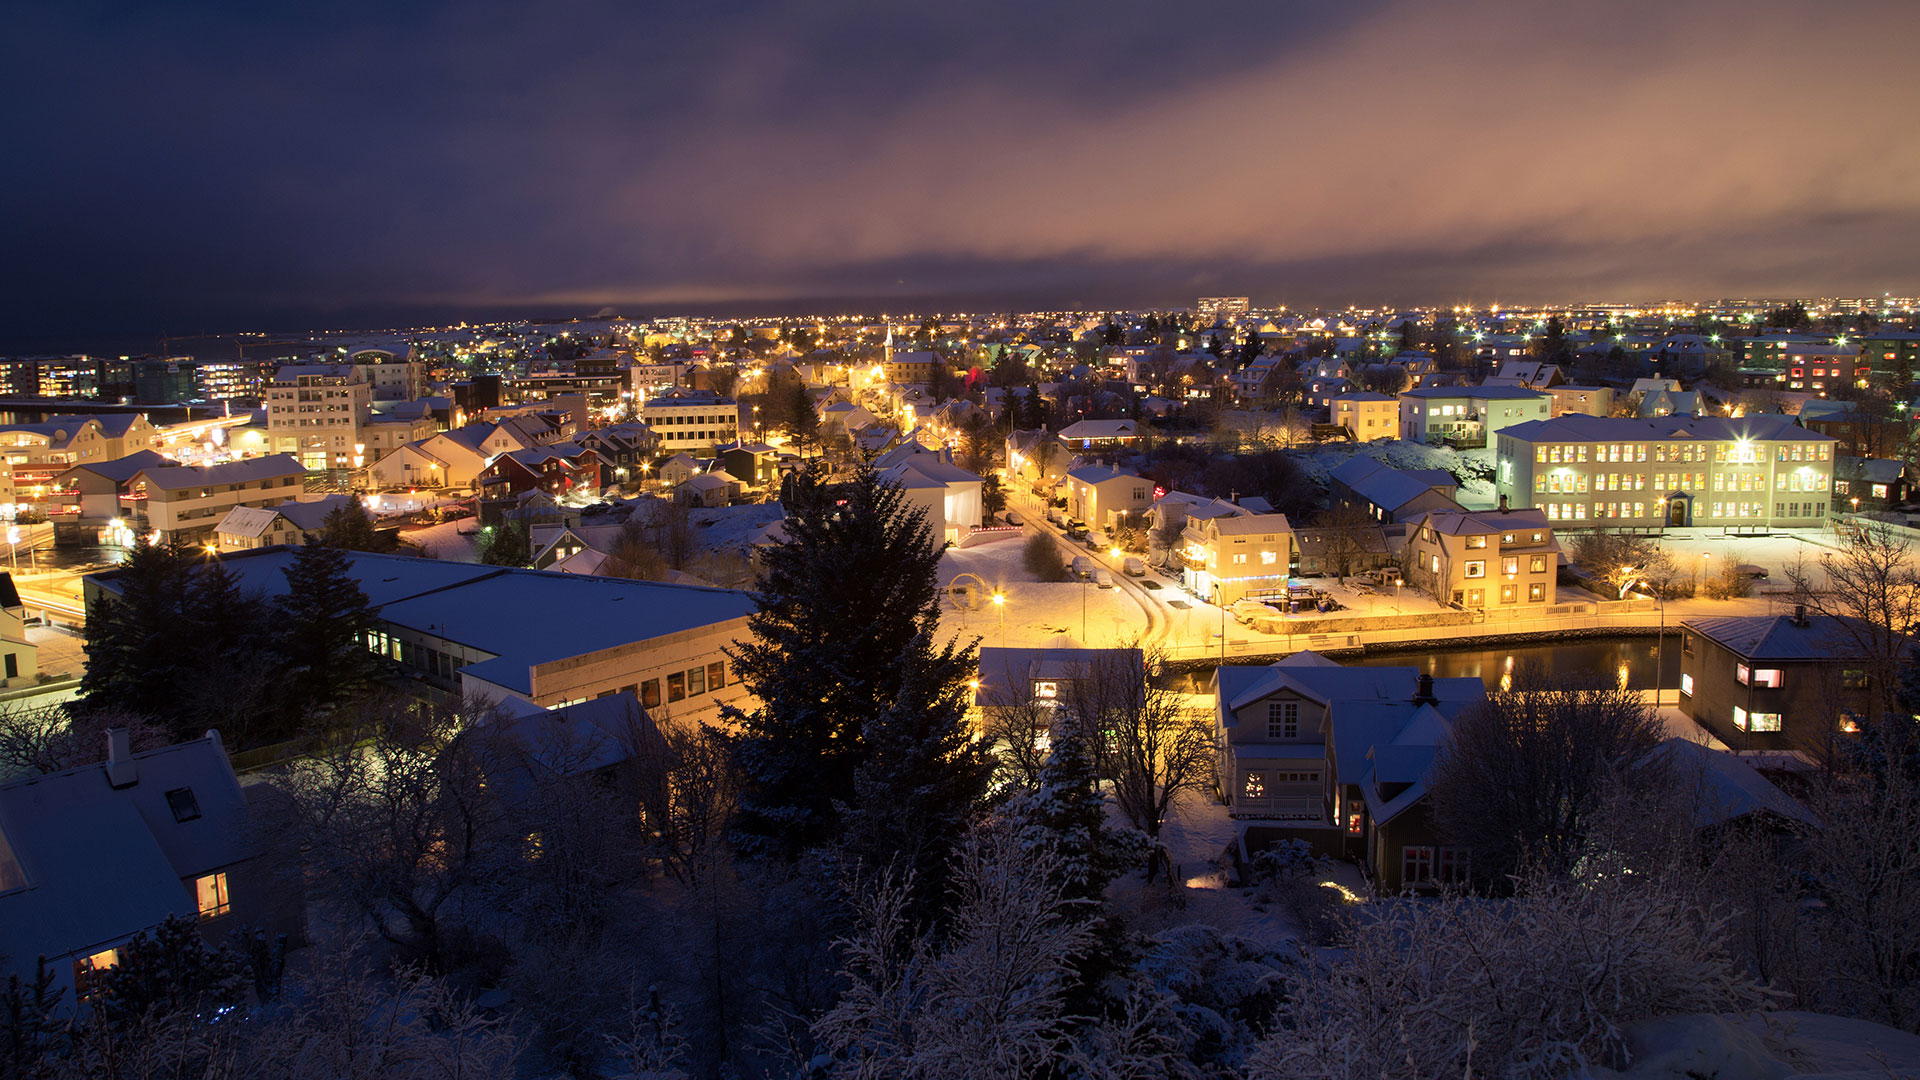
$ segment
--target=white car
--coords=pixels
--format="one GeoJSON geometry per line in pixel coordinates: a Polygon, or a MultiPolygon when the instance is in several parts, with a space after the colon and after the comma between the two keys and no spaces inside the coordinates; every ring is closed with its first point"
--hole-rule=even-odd
{"type": "Polygon", "coordinates": [[[1008,510],[1003,512],[1002,517],[1007,525],[1018,527],[1024,525],[1024,518],[1016,511],[1008,510]]]}
{"type": "Polygon", "coordinates": [[[1135,556],[1129,556],[1124,559],[1122,569],[1124,574],[1131,577],[1144,577],[1147,572],[1147,567],[1141,559],[1135,556]]]}
{"type": "Polygon", "coordinates": [[[1070,570],[1076,577],[1084,579],[1089,577],[1095,572],[1095,567],[1091,559],[1084,555],[1076,555],[1070,563],[1070,570]]]}
{"type": "Polygon", "coordinates": [[[1095,568],[1091,576],[1092,580],[1098,588],[1109,589],[1116,587],[1114,581],[1109,571],[1103,568],[1095,568]]]}

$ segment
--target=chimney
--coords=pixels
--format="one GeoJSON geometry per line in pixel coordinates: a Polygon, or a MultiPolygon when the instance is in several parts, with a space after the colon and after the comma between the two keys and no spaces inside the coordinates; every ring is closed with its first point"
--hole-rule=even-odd
{"type": "Polygon", "coordinates": [[[133,760],[128,729],[121,727],[107,729],[108,755],[106,766],[110,787],[117,789],[134,785],[138,779],[136,764],[133,760]]]}
{"type": "Polygon", "coordinates": [[[1795,604],[1794,611],[1791,622],[1794,626],[1804,628],[1810,625],[1805,604],[1795,604]]]}
{"type": "Polygon", "coordinates": [[[1505,494],[1501,494],[1498,499],[1498,511],[1503,514],[1509,513],[1510,509],[1508,501],[1508,496],[1505,494]]]}
{"type": "Polygon", "coordinates": [[[1416,692],[1412,702],[1416,705],[1426,704],[1430,705],[1437,704],[1437,699],[1434,695],[1434,681],[1431,674],[1423,673],[1418,676],[1416,692]]]}

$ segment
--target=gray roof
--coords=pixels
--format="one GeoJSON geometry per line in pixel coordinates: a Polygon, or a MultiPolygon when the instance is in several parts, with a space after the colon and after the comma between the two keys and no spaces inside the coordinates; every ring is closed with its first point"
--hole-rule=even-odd
{"type": "Polygon", "coordinates": [[[197,904],[181,880],[242,861],[255,853],[248,836],[246,802],[217,735],[133,755],[136,783],[116,790],[110,786],[104,764],[92,764],[0,785],[0,958],[9,970],[29,970],[39,954],[54,959],[96,951],[157,924],[171,914],[193,915],[197,904]],[[177,821],[166,792],[190,788],[200,816],[177,821]]]}
{"type": "Polygon", "coordinates": [[[1431,399],[1445,399],[1462,398],[1480,400],[1551,400],[1551,395],[1544,389],[1537,390],[1514,386],[1495,386],[1469,387],[1423,387],[1402,392],[1400,398],[1431,399]]]}
{"type": "Polygon", "coordinates": [[[1097,667],[1120,666],[1122,671],[1129,667],[1138,670],[1143,681],[1145,677],[1143,653],[1140,649],[1056,648],[1016,648],[982,647],[978,656],[978,687],[975,693],[976,702],[983,705],[1010,706],[1025,703],[1033,679],[1073,680],[1085,677],[1097,667]]]}
{"type": "Polygon", "coordinates": [[[1681,624],[1748,660],[1794,661],[1845,660],[1860,659],[1861,651],[1855,636],[1849,633],[1848,625],[1855,622],[1849,617],[1812,614],[1807,617],[1807,626],[1796,625],[1791,615],[1737,616],[1687,619],[1681,624]]]}
{"type": "Polygon", "coordinates": [[[1684,439],[1771,441],[1775,440],[1804,442],[1833,441],[1832,437],[1799,428],[1793,418],[1774,414],[1755,414],[1738,418],[1686,416],[1678,415],[1659,418],[1606,418],[1571,414],[1548,420],[1526,422],[1501,429],[1500,435],[1528,442],[1637,441],[1656,441],[1684,439]]]}
{"type": "Polygon", "coordinates": [[[175,465],[171,460],[151,450],[141,450],[127,456],[109,461],[74,466],[70,472],[83,470],[116,482],[124,482],[143,469],[175,465]]]}
{"type": "Polygon", "coordinates": [[[1670,738],[1654,748],[1655,759],[1665,761],[1680,770],[1675,782],[1695,786],[1693,812],[1695,828],[1708,828],[1763,812],[1787,820],[1813,823],[1814,817],[1806,808],[1766,779],[1746,759],[1682,738],[1670,738]]]}
{"type": "Polygon", "coordinates": [[[149,466],[139,470],[129,477],[144,476],[150,485],[166,490],[178,490],[200,486],[215,486],[291,476],[304,476],[306,471],[297,458],[287,454],[277,454],[264,457],[243,459],[206,466],[183,466],[179,465],[149,466]]]}
{"type": "Polygon", "coordinates": [[[1422,470],[1417,473],[1398,470],[1371,458],[1355,456],[1332,471],[1331,476],[1374,505],[1389,511],[1396,510],[1437,488],[1458,486],[1451,474],[1441,470],[1422,470]]]}

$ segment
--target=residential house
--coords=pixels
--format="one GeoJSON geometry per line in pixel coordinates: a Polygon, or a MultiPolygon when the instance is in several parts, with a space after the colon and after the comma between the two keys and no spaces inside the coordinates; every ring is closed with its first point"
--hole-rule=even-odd
{"type": "Polygon", "coordinates": [[[1837,441],[1836,453],[1863,458],[1890,458],[1899,456],[1908,439],[1912,426],[1900,405],[1889,406],[1877,400],[1867,402],[1844,400],[1813,399],[1805,402],[1796,415],[1797,422],[1808,430],[1831,436],[1837,441]]]}
{"type": "Polygon", "coordinates": [[[1546,605],[1554,604],[1560,551],[1550,521],[1538,510],[1501,510],[1484,512],[1427,511],[1407,520],[1407,581],[1412,587],[1424,590],[1441,603],[1471,609],[1544,612],[1546,605]]]}
{"type": "Polygon", "coordinates": [[[118,459],[70,467],[55,477],[48,492],[47,512],[50,519],[61,524],[71,522],[85,528],[103,528],[122,514],[120,497],[126,492],[125,483],[144,468],[172,466],[176,463],[151,450],[140,450],[118,459]]]}
{"type": "Polygon", "coordinates": [[[169,543],[200,542],[209,538],[215,526],[235,506],[262,507],[276,505],[303,488],[307,469],[289,453],[238,460],[206,466],[147,465],[128,478],[118,496],[122,509],[123,534],[112,541],[127,546],[135,537],[152,534],[169,543]]]}
{"type": "Polygon", "coordinates": [[[1058,478],[1063,475],[1073,457],[1053,434],[1042,428],[1030,430],[1015,430],[1010,432],[1005,442],[1006,466],[1010,477],[1023,477],[1038,481],[1058,478]]]}
{"type": "Polygon", "coordinates": [[[695,506],[711,508],[728,506],[741,492],[741,482],[725,470],[717,468],[693,475],[674,489],[675,500],[695,506]]]}
{"type": "Polygon", "coordinates": [[[601,474],[600,461],[595,452],[577,444],[567,443],[514,451],[497,456],[477,477],[477,486],[483,501],[496,501],[513,497],[529,490],[541,490],[555,497],[577,489],[590,493],[599,490],[601,474]]]}
{"type": "Polygon", "coordinates": [[[935,544],[957,543],[973,530],[983,526],[982,478],[953,464],[948,450],[928,451],[910,441],[874,461],[882,481],[899,484],[908,504],[924,512],[935,544]]]}
{"type": "Polygon", "coordinates": [[[1426,778],[1436,750],[1461,711],[1485,698],[1485,685],[1478,677],[1435,679],[1411,667],[1343,667],[1313,652],[1300,652],[1267,667],[1221,665],[1214,675],[1221,786],[1231,816],[1241,822],[1244,846],[1249,852],[1281,839],[1305,839],[1324,854],[1365,860],[1380,892],[1425,887],[1466,878],[1466,852],[1442,846],[1424,804],[1426,778]]]}
{"type": "Polygon", "coordinates": [[[1758,414],[1735,418],[1674,416],[1655,420],[1569,416],[1510,427],[1497,439],[1495,491],[1515,508],[1533,507],[1545,510],[1550,522],[1593,522],[1609,525],[1668,525],[1818,526],[1824,523],[1832,493],[1834,438],[1797,427],[1788,416],[1758,414]]]}
{"type": "Polygon", "coordinates": [[[1634,416],[1638,418],[1656,418],[1679,415],[1699,415],[1701,404],[1700,393],[1667,389],[1655,389],[1642,395],[1634,406],[1634,416]]]}
{"type": "Polygon", "coordinates": [[[76,987],[84,996],[95,972],[114,966],[125,942],[173,917],[195,920],[209,945],[225,945],[243,925],[305,943],[301,888],[297,876],[272,873],[265,865],[247,801],[218,735],[133,754],[126,729],[109,730],[104,761],[0,785],[0,972],[31,984],[38,959],[45,958],[59,992],[76,987]]]}
{"type": "Polygon", "coordinates": [[[1565,380],[1560,368],[1555,364],[1515,358],[1508,358],[1501,361],[1494,374],[1487,377],[1483,382],[1483,386],[1501,386],[1543,390],[1563,384],[1565,380]]]}
{"type": "Polygon", "coordinates": [[[1552,413],[1554,417],[1572,414],[1605,417],[1612,416],[1614,404],[1614,391],[1612,387],[1564,384],[1548,387],[1547,391],[1552,400],[1552,413]]]}
{"type": "Polygon", "coordinates": [[[1791,750],[1825,759],[1833,753],[1838,738],[1856,733],[1862,722],[1879,716],[1881,696],[1871,664],[1877,633],[1848,617],[1809,614],[1802,605],[1791,614],[1689,618],[1681,623],[1680,709],[1734,751],[1791,750]]]}
{"type": "Polygon", "coordinates": [[[1080,420],[1063,428],[1058,435],[1059,441],[1070,450],[1104,450],[1125,447],[1140,439],[1139,422],[1129,419],[1111,420],[1080,420]]]}
{"type": "Polygon", "coordinates": [[[1084,465],[1067,471],[1065,481],[1068,514],[1099,528],[1107,528],[1142,513],[1152,505],[1153,483],[1146,478],[1094,465],[1084,465]]]}
{"type": "Polygon", "coordinates": [[[978,653],[978,677],[972,681],[974,730],[985,731],[989,717],[998,712],[1023,712],[1037,708],[1050,711],[1081,693],[1090,680],[1124,679],[1143,686],[1147,675],[1142,650],[1135,648],[1078,648],[1074,647],[1012,648],[982,646],[978,653]]]}
{"type": "Polygon", "coordinates": [[[0,688],[34,684],[39,674],[38,645],[28,639],[26,631],[26,611],[10,573],[0,572],[0,688]]]}
{"type": "Polygon", "coordinates": [[[690,454],[683,452],[674,455],[660,465],[656,478],[669,487],[677,487],[701,471],[700,463],[690,454]]]}
{"type": "Polygon", "coordinates": [[[1374,458],[1355,454],[1329,474],[1329,496],[1333,505],[1360,509],[1377,522],[1391,524],[1402,522],[1419,513],[1435,510],[1462,510],[1454,496],[1459,482],[1446,470],[1398,470],[1374,458]]]}
{"type": "Polygon", "coordinates": [[[1296,557],[1291,525],[1284,514],[1266,513],[1197,517],[1189,514],[1179,548],[1183,588],[1206,601],[1225,607],[1243,598],[1286,594],[1286,583],[1296,557]]]}
{"type": "Polygon", "coordinates": [[[941,362],[936,353],[929,351],[896,351],[889,349],[881,365],[883,376],[888,383],[906,385],[925,385],[932,382],[934,368],[941,362]]]}
{"type": "Polygon", "coordinates": [[[1463,446],[1487,446],[1494,435],[1506,427],[1530,421],[1549,419],[1554,400],[1546,391],[1514,386],[1473,387],[1438,387],[1409,390],[1400,395],[1402,440],[1426,443],[1443,441],[1463,446]]]}
{"type": "Polygon", "coordinates": [[[214,545],[218,551],[229,552],[283,544],[301,546],[315,541],[323,533],[326,520],[339,509],[368,516],[364,505],[351,494],[333,494],[311,501],[290,500],[271,507],[236,506],[227,513],[214,528],[214,545]]]}
{"type": "Polygon", "coordinates": [[[1396,397],[1378,393],[1362,391],[1342,395],[1332,400],[1332,422],[1347,430],[1352,440],[1358,442],[1397,438],[1399,433],[1398,419],[1399,403],[1396,397]]]}
{"type": "Polygon", "coordinates": [[[1905,461],[1842,456],[1835,459],[1834,511],[1883,511],[1908,502],[1909,486],[1905,476],[1905,461]]]}
{"type": "Polygon", "coordinates": [[[736,442],[720,448],[719,465],[746,486],[765,487],[775,481],[779,474],[779,454],[774,448],[764,443],[744,443],[736,442]]]}

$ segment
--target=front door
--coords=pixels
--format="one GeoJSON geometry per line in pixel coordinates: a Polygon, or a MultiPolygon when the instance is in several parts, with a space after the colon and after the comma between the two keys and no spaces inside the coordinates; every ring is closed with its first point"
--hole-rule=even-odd
{"type": "Polygon", "coordinates": [[[1668,509],[1668,524],[1673,527],[1685,527],[1689,524],[1691,500],[1681,496],[1677,496],[1670,499],[1668,509]]]}

